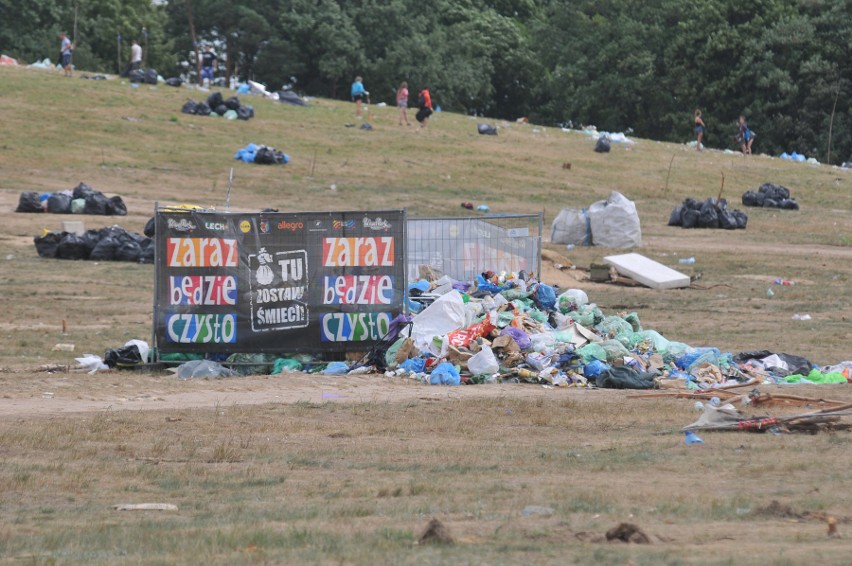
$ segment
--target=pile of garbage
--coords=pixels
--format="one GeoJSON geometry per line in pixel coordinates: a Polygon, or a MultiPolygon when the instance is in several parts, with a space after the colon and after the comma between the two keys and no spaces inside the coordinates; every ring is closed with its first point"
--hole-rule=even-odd
{"type": "Polygon", "coordinates": [[[744,383],[846,383],[850,378],[852,360],[821,369],[802,357],[765,351],[730,354],[713,347],[696,347],[668,339],[655,330],[643,328],[637,312],[606,314],[580,289],[570,289],[558,294],[556,289],[522,273],[513,274],[485,272],[468,283],[445,276],[433,281],[423,279],[409,284],[409,309],[414,315],[400,315],[391,322],[388,334],[358,362],[322,361],[309,355],[233,354],[206,355],[168,354],[158,358],[177,365],[177,374],[183,378],[298,372],[349,375],[383,372],[390,378],[408,378],[435,385],[449,385],[521,382],[549,386],[598,387],[602,388],[716,390],[722,386],[744,383]]]}
{"type": "Polygon", "coordinates": [[[182,107],[181,112],[187,114],[209,116],[219,116],[228,119],[235,119],[248,120],[254,117],[254,108],[249,105],[243,105],[237,96],[233,96],[225,99],[219,91],[210,94],[206,101],[198,102],[188,100],[182,107]]]}
{"type": "Polygon", "coordinates": [[[668,226],[680,226],[684,228],[718,228],[730,230],[739,229],[746,229],[748,218],[746,213],[736,209],[729,209],[727,200],[723,198],[717,201],[711,197],[703,201],[687,198],[673,209],[668,222],[668,226]]]}
{"type": "Polygon", "coordinates": [[[105,215],[126,216],[127,208],[120,196],[107,197],[99,191],[93,189],[85,183],[81,183],[73,189],[52,193],[22,192],[19,198],[19,202],[16,212],[29,213],[41,213],[105,215]]]}
{"type": "Polygon", "coordinates": [[[635,203],[616,191],[612,191],[607,199],[595,202],[587,209],[563,208],[553,221],[551,229],[551,243],[577,245],[595,245],[621,248],[641,246],[641,226],[635,203]]]}
{"type": "Polygon", "coordinates": [[[812,164],[819,164],[819,161],[815,158],[811,157],[811,158],[806,157],[806,155],[797,153],[795,150],[790,153],[784,152],[779,156],[780,159],[789,161],[800,162],[804,162],[812,164]]]}
{"type": "Polygon", "coordinates": [[[233,158],[249,163],[266,164],[287,164],[290,160],[289,155],[269,146],[255,144],[250,142],[246,147],[239,149],[233,158]]]}
{"type": "Polygon", "coordinates": [[[39,257],[61,259],[103,261],[126,261],[152,264],[154,260],[154,243],[150,237],[126,231],[118,225],[97,229],[90,229],[81,235],[64,231],[46,233],[42,236],[33,238],[39,257]]]}
{"type": "Polygon", "coordinates": [[[779,208],[789,210],[799,210],[799,205],[791,195],[789,189],[783,186],[770,183],[764,183],[755,191],[750,190],[745,192],[742,196],[742,202],[744,206],[775,208],[779,208]]]}

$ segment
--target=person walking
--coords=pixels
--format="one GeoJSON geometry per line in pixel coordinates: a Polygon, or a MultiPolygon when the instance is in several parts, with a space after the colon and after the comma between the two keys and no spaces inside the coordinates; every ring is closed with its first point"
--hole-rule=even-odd
{"type": "Polygon", "coordinates": [[[369,92],[365,90],[362,77],[360,76],[356,76],[354,81],[351,86],[351,99],[356,103],[356,119],[362,119],[362,104],[364,99],[369,96],[369,92]]]}
{"type": "Polygon", "coordinates": [[[433,112],[431,97],[428,87],[424,87],[418,95],[418,105],[419,109],[415,117],[420,124],[421,128],[425,128],[429,118],[433,112]]]}
{"type": "Polygon", "coordinates": [[[705,130],[705,124],[702,119],[702,114],[700,109],[695,109],[694,114],[694,131],[696,135],[697,141],[696,147],[697,151],[702,151],[703,147],[702,142],[705,130]]]}
{"type": "Polygon", "coordinates": [[[744,155],[752,155],[752,145],[756,134],[749,129],[744,115],[739,115],[738,132],[736,139],[741,145],[741,150],[744,155]]]}
{"type": "Polygon", "coordinates": [[[133,39],[131,47],[131,55],[130,60],[120,75],[122,77],[128,77],[131,72],[141,68],[142,60],[142,49],[135,38],[133,39]]]}
{"type": "Polygon", "coordinates": [[[71,54],[73,50],[74,46],[73,42],[68,38],[66,32],[62,31],[60,35],[61,44],[60,49],[60,64],[66,77],[71,77],[72,75],[71,54]]]}
{"type": "Polygon", "coordinates": [[[407,113],[409,93],[407,81],[403,81],[398,89],[396,93],[396,103],[399,109],[399,125],[403,125],[403,120],[408,127],[412,124],[409,121],[407,113]]]}

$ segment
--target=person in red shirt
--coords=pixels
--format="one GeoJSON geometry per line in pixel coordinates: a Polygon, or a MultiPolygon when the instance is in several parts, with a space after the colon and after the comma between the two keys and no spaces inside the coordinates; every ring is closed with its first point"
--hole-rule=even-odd
{"type": "Polygon", "coordinates": [[[429,118],[433,112],[431,97],[430,93],[427,87],[424,87],[419,94],[418,99],[418,105],[419,109],[415,117],[422,127],[425,127],[429,118]]]}

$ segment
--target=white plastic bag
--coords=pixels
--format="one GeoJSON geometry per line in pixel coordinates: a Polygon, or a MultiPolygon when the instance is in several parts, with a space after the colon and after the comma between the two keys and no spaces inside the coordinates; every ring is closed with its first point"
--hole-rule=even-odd
{"type": "Polygon", "coordinates": [[[490,375],[499,372],[499,364],[491,348],[486,345],[478,352],[467,361],[467,365],[470,372],[474,375],[481,375],[485,374],[490,375]]]}
{"type": "Polygon", "coordinates": [[[454,330],[464,327],[465,319],[465,311],[464,302],[461,295],[458,291],[453,290],[437,299],[414,318],[412,326],[411,335],[418,350],[427,350],[434,337],[444,335],[454,330]]]}
{"type": "Polygon", "coordinates": [[[641,246],[641,230],[639,217],[635,204],[617,191],[612,191],[606,201],[599,201],[591,205],[588,210],[588,215],[591,228],[592,240],[593,245],[621,248],[641,246]]]}
{"type": "Polygon", "coordinates": [[[110,368],[103,362],[101,357],[91,354],[84,354],[84,357],[74,359],[85,369],[88,370],[88,374],[93,374],[100,370],[106,370],[110,368]]]}
{"type": "Polygon", "coordinates": [[[555,244],[591,245],[591,233],[587,215],[585,210],[580,210],[569,208],[563,208],[552,222],[551,231],[551,242],[555,244]]]}

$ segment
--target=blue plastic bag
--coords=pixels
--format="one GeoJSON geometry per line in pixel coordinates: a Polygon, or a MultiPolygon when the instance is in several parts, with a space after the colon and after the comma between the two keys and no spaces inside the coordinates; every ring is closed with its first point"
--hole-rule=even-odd
{"type": "Polygon", "coordinates": [[[609,366],[605,363],[598,360],[594,360],[589,363],[585,365],[583,371],[583,375],[588,378],[595,378],[603,372],[609,369],[609,366]]]}
{"type": "Polygon", "coordinates": [[[407,371],[407,372],[420,373],[425,370],[426,360],[425,358],[409,358],[401,363],[399,367],[407,371]]]}
{"type": "Polygon", "coordinates": [[[548,285],[542,283],[537,286],[536,295],[540,304],[547,310],[551,310],[555,307],[556,301],[556,295],[554,289],[548,285]]]}
{"type": "Polygon", "coordinates": [[[443,362],[434,368],[430,376],[430,384],[435,385],[447,385],[456,386],[460,385],[460,376],[457,370],[453,364],[447,362],[443,362]]]}
{"type": "Polygon", "coordinates": [[[342,375],[348,373],[350,369],[347,363],[343,362],[335,361],[329,363],[326,368],[322,372],[323,374],[332,375],[342,375]]]}

